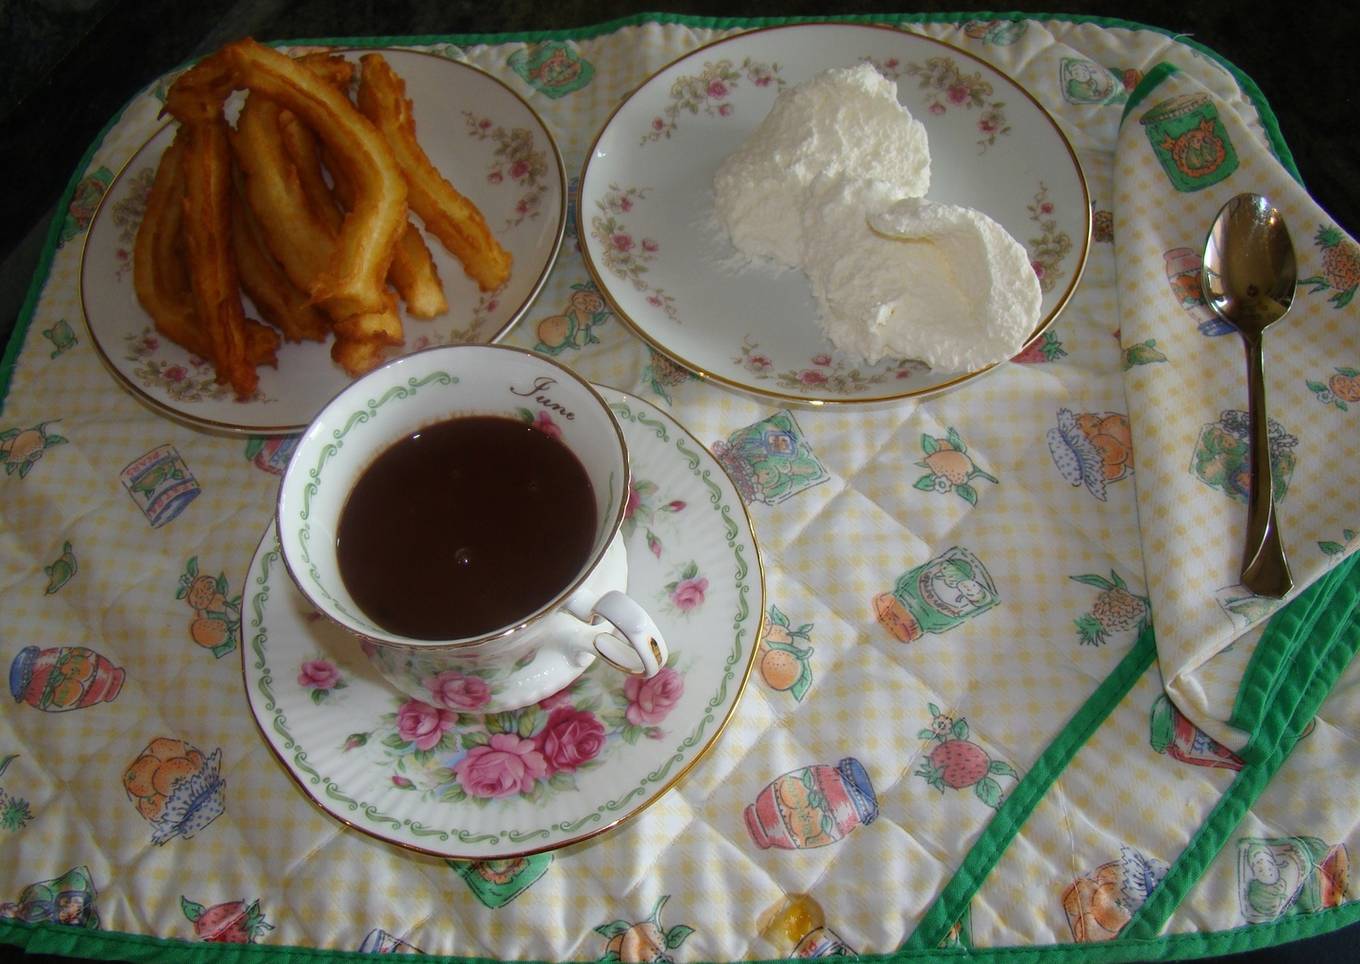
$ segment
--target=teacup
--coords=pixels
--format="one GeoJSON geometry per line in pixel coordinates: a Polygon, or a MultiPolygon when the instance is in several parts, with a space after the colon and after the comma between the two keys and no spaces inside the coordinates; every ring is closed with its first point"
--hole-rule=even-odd
{"type": "MultiPolygon", "coordinates": [[[[599,657],[622,672],[651,677],[667,662],[667,644],[646,610],[627,595],[627,558],[620,529],[630,488],[630,473],[625,439],[606,402],[589,383],[561,365],[533,353],[503,346],[466,345],[428,349],[402,357],[359,379],[332,399],[300,438],[281,483],[277,508],[277,529],[284,562],[299,590],[323,615],[359,637],[364,652],[386,680],[404,695],[456,712],[491,713],[527,706],[566,687],[599,657]],[[363,611],[346,585],[337,550],[337,534],[346,502],[363,473],[392,445],[429,426],[467,416],[496,416],[527,421],[557,437],[584,467],[595,502],[595,526],[588,554],[573,577],[544,604],[530,604],[504,626],[462,638],[425,640],[392,632],[363,611]]],[[[450,506],[450,511],[477,511],[477,507],[450,506]]]]}

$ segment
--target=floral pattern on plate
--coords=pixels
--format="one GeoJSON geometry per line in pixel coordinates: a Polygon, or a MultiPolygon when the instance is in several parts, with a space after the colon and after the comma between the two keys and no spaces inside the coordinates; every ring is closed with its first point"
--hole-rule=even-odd
{"type": "Polygon", "coordinates": [[[837,351],[820,329],[810,286],[801,272],[747,263],[738,256],[712,212],[712,179],[720,163],[739,147],[769,112],[780,88],[802,83],[823,70],[869,62],[900,79],[899,98],[927,128],[932,154],[931,199],[981,209],[1026,246],[1044,292],[1036,338],[1046,329],[1073,293],[1083,270],[1091,236],[1089,193],[1075,152],[1051,116],[1016,82],[966,51],[908,31],[870,25],[809,23],[753,30],[702,47],[656,73],[625,100],[598,136],[581,177],[582,251],[589,270],[619,317],[655,350],[721,384],[782,402],[819,403],[872,402],[929,395],[981,374],[928,370],[916,362],[891,359],[867,366],[860,357],[837,351]],[[747,82],[744,65],[778,65],[766,83],[747,82]],[[714,70],[721,65],[741,75],[730,84],[714,70]]]}
{"type": "Polygon", "coordinates": [[[665,559],[651,549],[645,512],[626,533],[630,593],[668,600],[652,612],[672,651],[672,661],[652,680],[623,676],[599,661],[565,690],[521,710],[487,716],[467,711],[457,700],[441,699],[439,705],[406,698],[385,685],[351,636],[313,613],[287,579],[272,526],[262,541],[247,578],[243,649],[247,694],[261,732],[289,773],[317,804],[348,825],[402,846],[456,859],[503,858],[560,847],[602,832],[643,809],[682,776],[715,742],[743,690],[758,644],[765,603],[762,571],[750,522],[731,479],[700,443],[662,412],[636,397],[602,388],[626,436],[636,476],[649,482],[645,503],[656,513],[683,503],[684,524],[666,528],[665,559]]]}
{"type": "MultiPolygon", "coordinates": [[[[496,292],[482,293],[464,272],[460,262],[432,237],[428,241],[450,304],[448,313],[434,320],[412,320],[403,313],[406,352],[449,342],[494,342],[502,338],[535,299],[556,257],[566,224],[566,174],[550,130],[527,103],[502,82],[465,63],[413,50],[382,50],[385,57],[406,81],[422,145],[438,169],[475,202],[515,261],[510,280],[496,292]]],[[[124,385],[158,409],[209,427],[272,433],[302,430],[322,405],[351,381],[330,358],[330,345],[312,342],[283,344],[277,368],[260,367],[260,392],[245,403],[215,384],[211,367],[168,339],[157,337],[132,285],[131,253],[156,166],[177,127],[164,126],[133,155],[110,186],[92,220],[80,267],[80,290],[90,332],[99,351],[124,385]]]]}

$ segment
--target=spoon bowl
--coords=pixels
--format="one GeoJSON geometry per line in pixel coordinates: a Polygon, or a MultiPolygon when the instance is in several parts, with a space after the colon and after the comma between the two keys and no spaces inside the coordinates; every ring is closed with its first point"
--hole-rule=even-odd
{"type": "Polygon", "coordinates": [[[1264,379],[1263,338],[1265,331],[1284,316],[1292,305],[1297,283],[1297,264],[1290,234],[1279,211],[1262,195],[1246,193],[1231,198],[1220,210],[1206,239],[1201,280],[1203,294],[1210,308],[1243,336],[1248,362],[1248,409],[1250,432],[1250,473],[1247,530],[1241,582],[1257,595],[1282,598],[1294,585],[1281,541],[1274,506],[1274,483],[1269,451],[1264,379]]]}

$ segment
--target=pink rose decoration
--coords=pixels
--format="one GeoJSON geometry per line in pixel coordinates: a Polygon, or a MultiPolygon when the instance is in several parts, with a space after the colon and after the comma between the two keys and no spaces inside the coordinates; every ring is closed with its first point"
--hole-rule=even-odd
{"type": "Polygon", "coordinates": [[[716,99],[720,99],[724,97],[728,94],[728,87],[720,80],[712,80],[707,89],[707,93],[710,98],[716,99]]]}
{"type": "Polygon", "coordinates": [[[797,376],[799,382],[806,385],[818,385],[826,383],[828,379],[825,373],[812,369],[806,369],[799,372],[797,376]]]}
{"type": "Polygon", "coordinates": [[[650,726],[662,722],[683,695],[684,687],[683,675],[669,667],[663,667],[657,675],[649,679],[636,676],[627,676],[625,683],[625,695],[630,701],[625,713],[628,723],[639,726],[650,726]]]}
{"type": "Polygon", "coordinates": [[[659,249],[659,245],[655,240],[649,239],[643,239],[642,245],[643,250],[649,253],[656,253],[659,249]]]}
{"type": "Polygon", "coordinates": [[[487,174],[487,179],[489,183],[498,184],[503,181],[503,173],[499,170],[494,170],[487,174]]]}
{"type": "Polygon", "coordinates": [[[560,439],[562,434],[561,429],[554,421],[546,410],[540,410],[535,417],[532,427],[536,430],[553,438],[560,439]]]}
{"type": "Polygon", "coordinates": [[[477,677],[464,675],[454,670],[449,670],[422,681],[422,685],[430,691],[433,703],[449,709],[460,710],[475,710],[485,704],[490,698],[490,689],[486,682],[477,677]]]}
{"type": "Polygon", "coordinates": [[[932,115],[943,115],[946,111],[945,106],[937,101],[930,103],[928,110],[932,115]]]}
{"type": "Polygon", "coordinates": [[[409,700],[400,707],[397,714],[397,729],[399,737],[412,743],[418,750],[429,750],[439,743],[444,733],[452,727],[456,721],[456,714],[449,710],[436,707],[418,700],[409,700]]]}
{"type": "Polygon", "coordinates": [[[761,371],[770,369],[774,364],[769,357],[762,354],[752,354],[747,357],[747,364],[751,369],[761,371]]]}
{"type": "Polygon", "coordinates": [[[578,766],[598,756],[605,744],[605,729],[600,720],[592,713],[567,706],[559,706],[552,711],[543,729],[534,739],[534,744],[545,759],[549,776],[559,772],[573,772],[578,766]]]}
{"type": "Polygon", "coordinates": [[[300,686],[324,690],[333,689],[340,681],[340,674],[337,668],[329,661],[323,660],[306,661],[301,665],[297,680],[300,686]]]}
{"type": "Polygon", "coordinates": [[[630,251],[634,246],[634,242],[630,235],[623,233],[617,233],[612,236],[611,241],[617,251],[624,252],[630,251]]]}
{"type": "Polygon", "coordinates": [[[641,497],[639,492],[630,480],[630,484],[624,511],[624,518],[628,520],[632,518],[641,501],[641,497]]]}
{"type": "Polygon", "coordinates": [[[812,364],[819,366],[830,366],[832,363],[832,357],[828,354],[823,353],[813,356],[811,359],[812,364]]]}
{"type": "Polygon", "coordinates": [[[947,92],[948,99],[955,104],[961,104],[969,99],[969,91],[967,87],[963,85],[954,85],[949,88],[947,92]]]}
{"type": "Polygon", "coordinates": [[[536,780],[547,776],[548,764],[531,739],[523,739],[511,733],[498,733],[491,736],[489,744],[473,747],[452,770],[465,791],[474,797],[499,798],[525,793],[531,790],[536,780]]]}
{"type": "Polygon", "coordinates": [[[673,603],[681,610],[687,612],[702,604],[709,584],[706,577],[695,577],[681,580],[671,592],[670,596],[673,603]]]}
{"type": "Polygon", "coordinates": [[[719,106],[718,112],[720,116],[725,117],[729,116],[732,112],[732,105],[729,103],[724,103],[719,106]]]}
{"type": "Polygon", "coordinates": [[[165,370],[165,375],[168,381],[175,382],[182,381],[187,375],[187,371],[183,366],[175,365],[165,370]]]}
{"type": "Polygon", "coordinates": [[[517,180],[524,178],[529,172],[530,167],[528,162],[523,159],[519,159],[512,164],[510,170],[510,175],[517,180]]]}

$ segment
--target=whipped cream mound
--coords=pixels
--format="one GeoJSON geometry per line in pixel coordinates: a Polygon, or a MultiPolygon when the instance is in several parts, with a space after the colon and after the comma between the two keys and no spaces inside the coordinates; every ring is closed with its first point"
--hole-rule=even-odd
{"type": "Polygon", "coordinates": [[[828,69],[800,85],[782,90],[768,115],[738,150],[724,159],[714,179],[716,213],[738,250],[749,256],[771,258],[791,267],[800,267],[803,249],[799,217],[811,183],[821,176],[880,181],[890,185],[895,197],[923,196],[930,185],[930,160],[926,130],[897,100],[896,85],[867,63],[853,67],[828,69]]]}
{"type": "Polygon", "coordinates": [[[870,186],[856,191],[843,188],[824,199],[838,212],[831,217],[823,210],[820,221],[827,227],[808,234],[820,242],[806,252],[804,267],[821,306],[821,324],[837,348],[861,354],[870,364],[884,357],[921,359],[936,370],[966,372],[978,370],[1018,354],[1039,319],[1043,294],[1026,249],[993,219],[977,210],[915,198],[899,199],[883,207],[881,188],[870,186]],[[852,221],[867,217],[869,236],[855,238],[852,221]]]}
{"type": "Polygon", "coordinates": [[[753,258],[770,258],[805,272],[818,304],[820,325],[835,346],[872,364],[886,357],[918,359],[941,371],[973,372],[1016,355],[1040,319],[1043,295],[1026,250],[997,221],[974,209],[924,200],[930,181],[930,158],[925,128],[896,102],[896,85],[867,64],[852,68],[833,68],[781,93],[769,114],[741,147],[722,162],[714,179],[715,211],[739,252],[753,258]]]}

